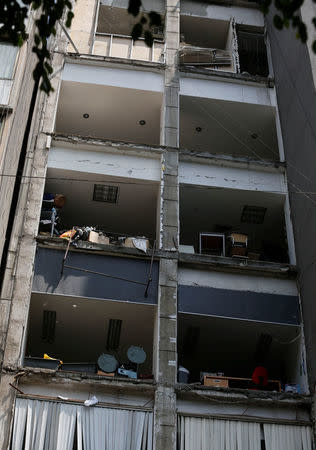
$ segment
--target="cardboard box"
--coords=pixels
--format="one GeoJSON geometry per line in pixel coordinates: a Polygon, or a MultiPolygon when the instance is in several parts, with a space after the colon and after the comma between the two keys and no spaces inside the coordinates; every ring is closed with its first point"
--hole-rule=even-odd
{"type": "Polygon", "coordinates": [[[98,370],[97,373],[97,375],[107,376],[110,377],[114,377],[115,373],[113,372],[111,373],[107,373],[100,370],[98,370]]]}
{"type": "Polygon", "coordinates": [[[90,231],[88,241],[93,243],[109,245],[109,239],[108,237],[98,233],[99,232],[94,231],[90,231]]]}
{"type": "MultiPolygon", "coordinates": [[[[133,238],[132,237],[128,237],[125,239],[124,246],[127,247],[132,248],[136,248],[133,242],[133,238]]],[[[149,240],[144,238],[145,239],[139,238],[135,238],[139,240],[140,241],[144,241],[145,243],[146,249],[148,252],[149,246],[149,240]]]]}
{"type": "Polygon", "coordinates": [[[222,378],[217,378],[207,375],[205,375],[204,378],[204,384],[205,386],[218,387],[228,388],[228,379],[222,378]]]}

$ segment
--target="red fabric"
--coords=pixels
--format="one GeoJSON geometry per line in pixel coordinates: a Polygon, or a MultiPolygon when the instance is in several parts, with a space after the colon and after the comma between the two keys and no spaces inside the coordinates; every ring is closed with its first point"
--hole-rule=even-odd
{"type": "Polygon", "coordinates": [[[268,375],[267,370],[266,368],[262,366],[257,366],[259,367],[256,367],[252,375],[252,380],[254,383],[259,385],[260,384],[264,385],[264,386],[268,384],[268,375]],[[261,376],[261,380],[260,378],[261,376]]]}

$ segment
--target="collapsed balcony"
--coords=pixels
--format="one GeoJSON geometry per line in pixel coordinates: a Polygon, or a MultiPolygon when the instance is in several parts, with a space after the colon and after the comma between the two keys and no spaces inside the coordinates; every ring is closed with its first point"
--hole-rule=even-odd
{"type": "Polygon", "coordinates": [[[203,19],[191,16],[181,15],[180,22],[180,31],[181,39],[179,53],[180,66],[187,66],[200,67],[208,69],[215,69],[235,72],[235,64],[232,45],[232,24],[228,21],[209,19],[203,19]]]}
{"type": "Polygon", "coordinates": [[[180,368],[178,378],[180,382],[199,384],[213,388],[217,387],[229,389],[246,389],[282,392],[280,391],[306,393],[306,368],[302,351],[302,340],[299,327],[279,324],[264,323],[226,318],[212,317],[198,314],[180,313],[178,317],[178,351],[180,368]]]}
{"type": "Polygon", "coordinates": [[[209,19],[181,14],[180,25],[181,40],[179,52],[179,58],[180,64],[184,69],[192,67],[194,68],[213,69],[217,70],[261,77],[267,77],[269,74],[266,46],[264,36],[262,29],[241,25],[237,25],[232,21],[209,19]]]}
{"type": "Polygon", "coordinates": [[[180,189],[180,251],[195,254],[213,255],[221,257],[230,257],[240,260],[258,260],[272,262],[285,263],[289,261],[284,215],[284,199],[283,195],[251,191],[243,191],[228,189],[205,188],[196,186],[182,185],[180,189]]]}

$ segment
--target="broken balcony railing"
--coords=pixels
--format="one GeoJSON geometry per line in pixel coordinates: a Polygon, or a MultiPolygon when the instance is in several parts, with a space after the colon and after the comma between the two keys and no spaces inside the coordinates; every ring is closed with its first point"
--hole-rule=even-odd
{"type": "Polygon", "coordinates": [[[203,48],[192,46],[187,45],[183,45],[179,51],[179,58],[180,64],[185,65],[196,66],[209,67],[213,68],[217,66],[232,66],[232,56],[230,51],[220,49],[210,48],[203,48]]]}
{"type": "Polygon", "coordinates": [[[136,41],[133,40],[131,36],[105,33],[96,32],[93,50],[94,55],[122,58],[155,62],[164,62],[164,42],[158,39],[154,39],[152,47],[147,46],[144,39],[141,38],[136,41]]]}

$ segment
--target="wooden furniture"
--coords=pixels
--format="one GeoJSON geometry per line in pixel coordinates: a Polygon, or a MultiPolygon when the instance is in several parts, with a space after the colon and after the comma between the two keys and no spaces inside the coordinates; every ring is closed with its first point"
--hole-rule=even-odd
{"type": "MultiPolygon", "coordinates": [[[[204,375],[203,384],[206,386],[230,388],[248,389],[257,390],[251,378],[230,377],[222,376],[204,375]]],[[[281,392],[281,384],[279,380],[268,380],[268,384],[264,388],[260,390],[281,392]]]]}
{"type": "Polygon", "coordinates": [[[246,234],[238,233],[232,233],[229,235],[231,254],[231,256],[244,257],[245,257],[247,253],[248,241],[248,237],[246,234]]]}
{"type": "Polygon", "coordinates": [[[221,256],[225,256],[225,234],[221,233],[204,232],[200,232],[199,237],[199,254],[205,254],[221,256]]]}

